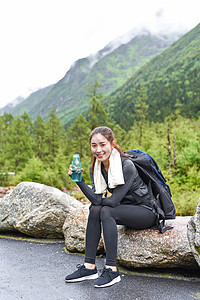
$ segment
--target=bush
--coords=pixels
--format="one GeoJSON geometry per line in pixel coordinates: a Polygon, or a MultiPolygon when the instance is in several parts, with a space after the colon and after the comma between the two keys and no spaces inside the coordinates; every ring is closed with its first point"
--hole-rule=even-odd
{"type": "Polygon", "coordinates": [[[25,166],[23,170],[18,173],[15,177],[15,181],[14,179],[15,184],[17,184],[23,181],[29,181],[34,182],[43,183],[43,175],[45,171],[45,167],[44,163],[38,158],[34,157],[30,159],[29,159],[25,166]]]}
{"type": "Polygon", "coordinates": [[[175,206],[177,216],[192,216],[194,215],[197,203],[200,196],[200,189],[196,191],[191,190],[186,188],[184,189],[179,188],[181,187],[176,186],[172,186],[172,191],[173,195],[172,199],[175,206]]]}

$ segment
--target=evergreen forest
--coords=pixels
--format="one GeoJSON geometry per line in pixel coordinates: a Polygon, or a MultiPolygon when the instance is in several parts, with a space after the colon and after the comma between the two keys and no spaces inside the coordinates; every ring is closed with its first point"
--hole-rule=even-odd
{"type": "MultiPolygon", "coordinates": [[[[89,104],[89,108],[84,115],[80,114],[74,122],[66,129],[62,125],[54,108],[49,114],[48,118],[44,120],[40,115],[34,120],[26,113],[14,117],[11,113],[0,116],[0,186],[16,185],[23,181],[32,181],[56,187],[62,189],[72,190],[76,185],[68,175],[68,168],[71,162],[74,153],[79,153],[84,171],[83,177],[87,184],[91,184],[88,170],[92,160],[92,157],[88,140],[90,131],[97,126],[106,125],[112,128],[114,133],[116,142],[121,146],[124,151],[135,148],[140,149],[148,153],[156,160],[169,184],[172,193],[177,215],[193,215],[195,210],[200,193],[200,118],[193,118],[186,116],[182,116],[178,106],[174,113],[168,116],[161,122],[151,122],[147,119],[148,107],[145,96],[145,87],[141,86],[141,95],[136,106],[137,112],[137,118],[134,119],[132,126],[128,129],[122,128],[118,123],[114,122],[109,113],[105,109],[102,103],[104,98],[102,94],[98,92],[100,84],[96,81],[88,90],[89,104]]],[[[80,197],[84,197],[81,193],[80,197]]]]}

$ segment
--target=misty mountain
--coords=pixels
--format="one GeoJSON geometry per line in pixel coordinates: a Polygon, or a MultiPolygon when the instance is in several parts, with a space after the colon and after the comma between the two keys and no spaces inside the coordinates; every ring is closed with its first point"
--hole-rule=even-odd
{"type": "Polygon", "coordinates": [[[34,119],[39,115],[46,119],[51,109],[55,108],[58,116],[66,127],[80,114],[87,110],[89,105],[89,100],[87,96],[87,89],[97,80],[102,86],[101,90],[105,96],[109,95],[126,82],[127,79],[154,57],[166,49],[177,39],[177,35],[173,36],[163,35],[153,35],[147,30],[137,31],[132,32],[128,37],[123,37],[126,43],[122,44],[123,36],[121,39],[110,42],[107,46],[102,49],[95,54],[89,56],[78,60],[74,63],[63,78],[55,84],[37,91],[33,93],[21,103],[10,109],[10,113],[14,115],[21,114],[25,111],[34,119]]]}
{"type": "MultiPolygon", "coordinates": [[[[29,96],[17,105],[16,104],[13,108],[12,106],[9,111],[6,112],[8,112],[13,114],[14,115],[20,114],[18,115],[20,115],[24,113],[24,112],[28,112],[30,115],[31,117],[31,113],[30,113],[33,109],[35,105],[44,99],[48,93],[53,87],[55,85],[50,85],[50,86],[40,89],[37,91],[30,94],[32,95],[29,96]]],[[[1,114],[1,109],[2,111],[4,108],[2,110],[1,108],[0,112],[1,114]]]]}
{"type": "Polygon", "coordinates": [[[138,103],[141,103],[141,98],[147,96],[148,113],[147,118],[151,121],[155,121],[162,122],[168,115],[176,113],[191,118],[196,118],[200,117],[200,36],[200,24],[182,37],[171,46],[139,69],[128,81],[110,96],[109,111],[115,121],[122,127],[126,129],[133,125],[133,121],[137,119],[137,111],[138,103]],[[143,91],[141,94],[141,88],[143,91]]]}
{"type": "Polygon", "coordinates": [[[0,108],[0,115],[4,113],[9,113],[11,110],[12,109],[17,105],[24,101],[26,99],[20,96],[18,97],[12,101],[7,104],[7,105],[2,108],[0,108]]]}

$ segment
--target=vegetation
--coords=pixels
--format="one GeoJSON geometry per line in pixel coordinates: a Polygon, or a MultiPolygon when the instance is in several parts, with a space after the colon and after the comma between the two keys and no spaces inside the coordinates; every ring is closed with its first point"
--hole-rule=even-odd
{"type": "MultiPolygon", "coordinates": [[[[113,51],[108,62],[109,55],[100,60],[102,66],[105,59],[107,61],[102,71],[98,73],[99,63],[91,70],[87,59],[81,59],[63,79],[49,90],[44,90],[43,93],[47,95],[40,110],[33,120],[27,112],[16,116],[7,113],[0,117],[0,185],[15,185],[23,180],[33,181],[57,187],[70,189],[76,186],[71,180],[67,174],[74,153],[79,153],[84,171],[84,179],[89,185],[90,181],[88,170],[92,160],[88,139],[90,131],[96,126],[107,125],[113,129],[116,140],[124,151],[134,148],[138,148],[150,154],[157,162],[170,185],[176,209],[178,215],[193,215],[200,193],[200,89],[199,85],[200,73],[200,24],[190,32],[138,70],[124,85],[109,97],[103,96],[101,86],[98,81],[94,81],[96,74],[101,74],[100,79],[106,81],[109,87],[109,79],[114,71],[114,65],[118,65],[117,69],[120,70],[120,60],[117,62],[113,51]],[[56,108],[48,112],[48,118],[41,117],[45,106],[50,108],[55,107],[55,101],[59,98],[56,108]],[[67,82],[72,90],[68,91],[71,98],[67,105],[63,95],[67,95],[66,84],[67,82]],[[80,94],[74,103],[72,96],[78,85],[80,94]],[[63,121],[70,115],[67,126],[63,127],[63,121]],[[85,82],[86,77],[91,79],[85,82]],[[15,176],[8,174],[14,172],[15,176]],[[104,79],[102,74],[106,75],[104,79]]],[[[136,46],[133,42],[133,47],[126,48],[126,55],[130,58],[136,46]]],[[[123,52],[120,46],[117,53],[123,52]]],[[[39,109],[40,103],[37,103],[39,109]]]]}
{"type": "Polygon", "coordinates": [[[163,122],[167,116],[168,116],[178,109],[181,115],[188,118],[198,118],[200,115],[200,88],[199,84],[200,76],[200,50],[199,46],[200,42],[200,24],[176,42],[169,48],[158,55],[145,65],[135,72],[131,78],[111,96],[109,107],[109,111],[113,119],[123,128],[128,130],[133,123],[134,119],[136,119],[138,114],[137,105],[140,95],[139,90],[145,86],[147,96],[148,114],[148,120],[153,121],[163,122]]]}
{"type": "MultiPolygon", "coordinates": [[[[96,100],[92,98],[90,111],[88,111],[88,121],[84,116],[80,115],[70,127],[66,131],[61,124],[54,109],[50,113],[48,118],[45,122],[40,116],[33,122],[27,113],[14,118],[11,114],[6,114],[0,118],[0,185],[15,185],[22,181],[31,181],[50,185],[62,189],[63,187],[70,189],[76,186],[71,180],[67,173],[74,153],[80,153],[82,163],[84,170],[84,178],[86,183],[90,184],[88,168],[92,160],[91,153],[88,141],[88,136],[91,130],[91,120],[96,122],[94,126],[101,125],[99,115],[95,120],[95,111],[92,116],[92,106],[96,100]],[[15,172],[16,176],[8,175],[8,172],[15,172]]],[[[138,148],[152,155],[158,163],[166,178],[171,188],[176,209],[178,215],[193,215],[200,192],[200,119],[191,119],[178,115],[172,116],[161,123],[150,123],[147,121],[139,118],[127,132],[117,124],[113,124],[109,123],[115,134],[115,138],[124,151],[134,148],[138,148]],[[141,119],[142,121],[142,135],[141,132],[141,119]]],[[[145,91],[142,90],[140,102],[138,104],[138,114],[142,110],[147,108],[140,103],[145,102],[145,91]]],[[[97,105],[101,106],[100,101],[97,105]]],[[[103,117],[105,111],[102,111],[103,117]]]]}

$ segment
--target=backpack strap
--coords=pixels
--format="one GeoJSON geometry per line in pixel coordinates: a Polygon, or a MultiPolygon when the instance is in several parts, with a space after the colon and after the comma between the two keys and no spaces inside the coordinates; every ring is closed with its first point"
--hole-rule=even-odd
{"type": "Polygon", "coordinates": [[[152,207],[153,205],[152,210],[156,216],[156,225],[158,229],[162,234],[168,230],[173,228],[172,226],[168,226],[164,227],[165,225],[165,216],[163,210],[159,207],[155,201],[156,200],[153,200],[152,207]]]}
{"type": "MultiPolygon", "coordinates": [[[[165,225],[165,216],[163,211],[158,205],[154,196],[153,196],[151,184],[151,180],[149,180],[148,187],[148,188],[150,195],[150,202],[151,208],[150,206],[142,205],[152,210],[156,217],[156,229],[158,229],[162,234],[168,230],[173,228],[172,226],[168,226],[164,227],[165,225]]],[[[159,193],[157,196],[157,199],[159,199],[159,193]]]]}

